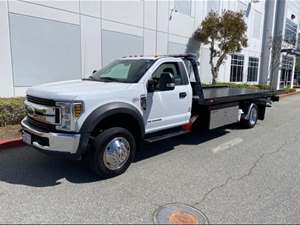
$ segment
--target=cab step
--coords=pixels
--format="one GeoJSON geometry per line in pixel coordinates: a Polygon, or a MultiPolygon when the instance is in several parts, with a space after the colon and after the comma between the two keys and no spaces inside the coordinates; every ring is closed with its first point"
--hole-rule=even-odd
{"type": "Polygon", "coordinates": [[[145,140],[145,142],[152,143],[166,139],[178,136],[185,134],[190,133],[190,131],[182,128],[181,127],[179,128],[168,129],[167,131],[157,132],[146,135],[145,140]]]}

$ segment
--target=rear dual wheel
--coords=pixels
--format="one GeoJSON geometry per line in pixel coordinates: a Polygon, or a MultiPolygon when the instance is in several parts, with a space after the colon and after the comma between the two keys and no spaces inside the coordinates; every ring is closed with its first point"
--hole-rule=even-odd
{"type": "Polygon", "coordinates": [[[255,127],[256,123],[257,125],[258,115],[258,109],[256,105],[254,103],[251,108],[249,113],[249,117],[246,119],[242,119],[241,121],[241,125],[246,128],[251,128],[255,127]]]}

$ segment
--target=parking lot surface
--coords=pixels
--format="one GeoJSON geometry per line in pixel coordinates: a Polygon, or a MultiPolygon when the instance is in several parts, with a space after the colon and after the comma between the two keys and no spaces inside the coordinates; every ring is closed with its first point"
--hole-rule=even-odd
{"type": "Polygon", "coordinates": [[[275,103],[272,109],[268,109],[265,121],[260,121],[254,129],[241,129],[236,126],[209,132],[196,133],[175,138],[146,146],[138,153],[136,161],[131,166],[123,175],[108,180],[101,180],[93,175],[83,163],[63,160],[46,156],[28,147],[18,148],[0,152],[0,223],[152,223],[153,212],[159,207],[166,204],[176,202],[188,204],[200,209],[207,217],[210,223],[299,223],[300,217],[300,95],[282,99],[280,103],[275,103]]]}

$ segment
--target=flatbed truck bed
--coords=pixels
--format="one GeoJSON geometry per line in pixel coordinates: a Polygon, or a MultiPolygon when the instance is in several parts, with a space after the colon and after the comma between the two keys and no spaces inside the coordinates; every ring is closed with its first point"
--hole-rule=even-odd
{"type": "MultiPolygon", "coordinates": [[[[270,90],[249,89],[243,88],[235,88],[219,87],[215,88],[214,88],[209,87],[203,88],[203,101],[198,101],[198,104],[203,105],[210,105],[226,103],[234,102],[239,101],[251,100],[255,99],[272,97],[274,94],[274,92],[270,90]]],[[[197,96],[196,98],[193,99],[197,99],[197,96]]]]}

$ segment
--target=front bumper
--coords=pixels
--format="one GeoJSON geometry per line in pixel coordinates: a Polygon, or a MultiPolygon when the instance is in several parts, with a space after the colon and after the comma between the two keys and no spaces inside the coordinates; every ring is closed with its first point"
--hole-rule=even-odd
{"type": "Polygon", "coordinates": [[[63,153],[76,154],[79,147],[80,139],[80,134],[59,133],[45,132],[42,131],[36,128],[34,128],[26,122],[26,118],[22,120],[21,124],[23,131],[28,133],[33,137],[31,143],[32,146],[38,149],[42,150],[46,152],[52,152],[63,153]]]}

